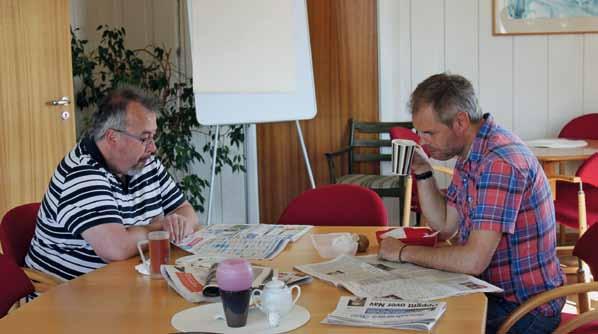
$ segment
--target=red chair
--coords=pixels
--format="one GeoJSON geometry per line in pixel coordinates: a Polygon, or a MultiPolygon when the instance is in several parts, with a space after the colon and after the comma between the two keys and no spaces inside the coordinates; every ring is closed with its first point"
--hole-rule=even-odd
{"type": "Polygon", "coordinates": [[[593,114],[588,114],[575,118],[566,124],[562,129],[558,136],[559,138],[576,139],[583,139],[598,140],[598,131],[594,130],[598,127],[598,113],[591,113],[593,114]]]}
{"type": "MultiPolygon", "coordinates": [[[[563,286],[537,295],[527,301],[515,310],[507,319],[498,331],[499,334],[507,333],[512,326],[514,324],[526,314],[541,305],[551,300],[565,296],[576,294],[586,294],[591,291],[598,291],[598,282],[594,281],[587,283],[581,283],[563,286]]],[[[578,314],[561,313],[561,323],[554,333],[598,333],[598,309],[578,314]]],[[[594,277],[598,277],[598,253],[595,245],[598,244],[598,223],[589,228],[577,242],[573,250],[573,255],[578,257],[587,264],[594,277]]]]}
{"type": "Polygon", "coordinates": [[[383,201],[374,191],[360,186],[348,184],[334,184],[307,190],[292,200],[278,220],[278,224],[328,226],[387,226],[387,216],[383,201]]]}
{"type": "Polygon", "coordinates": [[[579,221],[578,204],[578,193],[580,189],[580,181],[585,194],[587,226],[591,226],[598,221],[598,152],[586,160],[582,164],[577,171],[575,177],[568,179],[565,177],[554,177],[557,179],[556,186],[556,191],[555,210],[557,223],[561,224],[574,229],[579,230],[579,235],[583,234],[585,230],[585,226],[580,227],[579,221]]]}
{"type": "Polygon", "coordinates": [[[34,288],[30,280],[19,266],[8,256],[4,254],[0,254],[0,269],[2,280],[2,284],[0,284],[0,318],[4,317],[8,312],[12,306],[16,304],[21,299],[34,292],[34,288]]]}
{"type": "Polygon", "coordinates": [[[24,270],[28,277],[32,280],[36,292],[44,292],[56,285],[62,283],[61,280],[50,275],[30,268],[25,268],[25,259],[35,231],[37,216],[40,207],[40,203],[30,203],[13,208],[5,214],[0,225],[0,243],[3,253],[24,270]]]}

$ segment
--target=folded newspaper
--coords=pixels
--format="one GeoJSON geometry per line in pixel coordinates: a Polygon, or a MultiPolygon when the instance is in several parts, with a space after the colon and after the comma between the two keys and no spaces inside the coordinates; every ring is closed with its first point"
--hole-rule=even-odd
{"type": "MultiPolygon", "coordinates": [[[[185,299],[190,302],[196,303],[201,302],[211,302],[218,301],[219,297],[219,290],[215,276],[217,265],[224,257],[216,257],[206,258],[195,255],[178,258],[174,265],[161,265],[161,272],[167,283],[171,287],[185,299]]],[[[272,278],[273,268],[267,267],[252,265],[253,273],[253,277],[252,288],[259,288],[272,278]]],[[[287,272],[278,273],[278,278],[288,284],[301,284],[311,282],[311,277],[307,275],[287,272]]]]}
{"type": "Polygon", "coordinates": [[[374,327],[400,329],[417,330],[430,331],[440,318],[446,309],[446,302],[428,302],[406,301],[388,298],[365,298],[350,296],[342,296],[335,310],[324,319],[321,323],[339,325],[365,327],[374,327]]]}
{"type": "Polygon", "coordinates": [[[223,256],[226,257],[240,257],[251,260],[255,260],[272,259],[282,252],[288,243],[296,241],[313,227],[309,225],[282,225],[260,224],[249,225],[247,224],[215,224],[206,227],[187,237],[183,241],[176,245],[184,250],[194,254],[200,254],[205,257],[223,256]]]}
{"type": "Polygon", "coordinates": [[[399,263],[386,261],[378,259],[376,255],[353,257],[343,255],[329,261],[295,266],[295,269],[338,286],[343,287],[355,295],[361,297],[391,297],[406,300],[412,300],[427,301],[480,292],[499,293],[503,290],[491,284],[470,275],[449,272],[427,268],[408,263],[399,263]]]}

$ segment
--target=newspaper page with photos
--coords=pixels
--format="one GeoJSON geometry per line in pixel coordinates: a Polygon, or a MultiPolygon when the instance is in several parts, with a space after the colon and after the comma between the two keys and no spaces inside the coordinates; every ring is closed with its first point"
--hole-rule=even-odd
{"type": "Polygon", "coordinates": [[[182,249],[191,253],[209,257],[217,256],[232,257],[239,257],[251,260],[255,260],[272,259],[282,252],[288,243],[296,241],[313,227],[309,225],[281,225],[259,224],[252,225],[244,224],[214,224],[206,227],[189,236],[176,245],[182,249]]]}
{"type": "Polygon", "coordinates": [[[355,295],[361,297],[392,297],[404,300],[415,300],[426,301],[480,292],[500,293],[504,290],[470,275],[450,272],[427,268],[408,263],[399,263],[386,261],[378,259],[376,255],[353,257],[343,255],[329,261],[318,263],[295,266],[295,269],[338,286],[343,287],[355,295]]]}
{"type": "Polygon", "coordinates": [[[414,330],[430,331],[446,310],[446,302],[428,302],[406,301],[389,298],[366,298],[351,296],[342,296],[339,301],[335,310],[324,319],[321,323],[339,325],[365,327],[373,327],[414,330]]]}
{"type": "MultiPolygon", "coordinates": [[[[225,258],[221,257],[215,257],[207,258],[195,255],[178,258],[174,265],[161,265],[161,272],[168,284],[184,298],[188,301],[193,303],[204,302],[213,302],[219,300],[219,290],[216,280],[216,273],[217,264],[225,258]]],[[[254,278],[252,284],[252,288],[260,288],[271,279],[274,271],[271,267],[252,265],[253,274],[254,278]]],[[[311,276],[303,274],[290,272],[280,272],[277,277],[288,285],[297,284],[302,284],[311,282],[311,276]]]]}

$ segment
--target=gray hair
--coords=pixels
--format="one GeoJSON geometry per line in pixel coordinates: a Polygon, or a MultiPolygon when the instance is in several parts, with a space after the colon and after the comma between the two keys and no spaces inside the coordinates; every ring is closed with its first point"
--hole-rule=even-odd
{"type": "Polygon", "coordinates": [[[129,102],[138,102],[151,112],[156,112],[159,107],[157,99],[147,94],[138,88],[130,86],[123,86],[110,91],[101,101],[98,106],[98,110],[92,114],[91,126],[87,133],[96,141],[101,140],[109,129],[126,130],[128,125],[126,112],[129,102]]]}
{"type": "Polygon", "coordinates": [[[430,105],[437,115],[439,120],[447,126],[451,126],[455,116],[460,111],[466,112],[471,122],[477,123],[484,117],[480,107],[472,85],[467,79],[462,76],[445,73],[441,73],[431,76],[419,84],[411,96],[409,106],[412,114],[417,112],[426,105],[430,105]]]}

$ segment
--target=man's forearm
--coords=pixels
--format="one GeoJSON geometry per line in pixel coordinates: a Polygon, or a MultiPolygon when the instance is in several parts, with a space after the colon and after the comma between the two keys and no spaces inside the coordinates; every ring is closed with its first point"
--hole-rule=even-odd
{"type": "Polygon", "coordinates": [[[434,178],[430,178],[428,179],[417,182],[419,203],[429,226],[435,230],[440,232],[444,238],[449,238],[454,232],[454,226],[447,226],[447,206],[445,198],[438,188],[434,178]]]}
{"type": "Polygon", "coordinates": [[[401,254],[401,260],[419,265],[425,267],[438,269],[452,272],[456,272],[474,275],[480,274],[480,265],[476,262],[480,260],[467,246],[462,246],[440,247],[436,248],[420,246],[413,246],[407,245],[401,254]]]}

